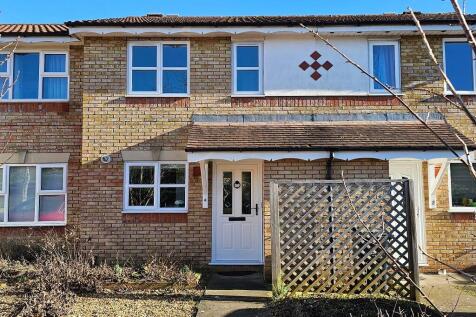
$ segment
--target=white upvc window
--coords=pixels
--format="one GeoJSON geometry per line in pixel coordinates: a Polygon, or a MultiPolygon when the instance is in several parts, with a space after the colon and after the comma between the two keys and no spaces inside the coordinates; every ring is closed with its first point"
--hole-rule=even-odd
{"type": "Polygon", "coordinates": [[[181,161],[161,161],[159,162],[128,162],[125,164],[124,179],[124,212],[129,213],[183,213],[188,211],[188,163],[181,161]]]}
{"type": "Polygon", "coordinates": [[[0,87],[3,87],[3,96],[2,101],[67,101],[69,98],[69,63],[68,52],[64,51],[29,51],[17,50],[10,55],[6,53],[0,54],[0,63],[3,62],[0,66],[0,87]]]}
{"type": "MultiPolygon", "coordinates": [[[[470,44],[468,43],[466,39],[453,38],[443,39],[443,59],[445,72],[455,89],[460,94],[476,94],[476,67],[475,56],[470,44]]],[[[445,93],[449,94],[451,93],[445,84],[445,93]]]]}
{"type": "Polygon", "coordinates": [[[233,46],[232,62],[233,74],[233,95],[263,95],[263,47],[262,43],[250,42],[252,43],[234,43],[233,46]]]}
{"type": "MultiPolygon", "coordinates": [[[[448,184],[450,212],[476,212],[476,181],[470,172],[467,166],[461,162],[455,161],[450,163],[448,169],[448,184]]],[[[476,163],[472,163],[474,167],[476,167],[476,163]]]]}
{"type": "Polygon", "coordinates": [[[140,41],[128,42],[128,95],[135,96],[176,96],[181,97],[189,95],[190,67],[189,46],[189,42],[183,41],[164,41],[160,42],[140,41]]]}
{"type": "Polygon", "coordinates": [[[67,164],[7,164],[0,166],[0,227],[11,226],[9,227],[22,226],[61,226],[66,225],[67,203],[67,164]]]}
{"type": "MultiPolygon", "coordinates": [[[[383,83],[392,89],[397,92],[401,90],[400,69],[400,47],[398,41],[369,41],[369,63],[371,74],[378,78],[383,83]]],[[[375,93],[387,93],[385,89],[381,85],[370,79],[370,92],[375,93]]]]}

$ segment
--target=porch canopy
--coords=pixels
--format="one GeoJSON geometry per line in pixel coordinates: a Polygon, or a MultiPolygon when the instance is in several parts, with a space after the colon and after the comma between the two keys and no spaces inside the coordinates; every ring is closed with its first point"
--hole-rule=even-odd
{"type": "MultiPolygon", "coordinates": [[[[190,128],[186,150],[189,162],[196,162],[208,160],[222,160],[237,161],[247,159],[276,160],[283,159],[292,159],[313,160],[327,158],[332,154],[335,159],[350,160],[365,158],[369,158],[385,160],[406,158],[411,159],[428,160],[438,158],[454,158],[454,154],[428,129],[418,121],[350,121],[348,122],[258,122],[250,123],[196,122],[190,128]]],[[[476,149],[476,144],[444,121],[438,120],[429,121],[430,127],[435,131],[460,155],[464,155],[464,147],[457,135],[463,140],[470,150],[476,149]]]]}

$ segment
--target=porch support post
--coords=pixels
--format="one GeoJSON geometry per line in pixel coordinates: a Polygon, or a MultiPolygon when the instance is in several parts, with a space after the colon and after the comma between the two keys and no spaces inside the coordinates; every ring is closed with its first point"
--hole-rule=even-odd
{"type": "Polygon", "coordinates": [[[436,194],[439,187],[442,181],[444,175],[449,166],[448,159],[444,159],[440,161],[440,168],[438,172],[438,175],[434,175],[436,164],[428,162],[429,190],[429,208],[437,208],[437,199],[436,194]]]}
{"type": "Polygon", "coordinates": [[[203,160],[199,162],[200,166],[201,177],[202,187],[202,208],[208,208],[209,205],[208,200],[209,193],[208,186],[208,162],[207,160],[203,160]]]}

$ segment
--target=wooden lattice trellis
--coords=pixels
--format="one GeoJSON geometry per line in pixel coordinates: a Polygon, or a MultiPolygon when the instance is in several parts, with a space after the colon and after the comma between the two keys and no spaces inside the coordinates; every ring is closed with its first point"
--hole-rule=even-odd
{"type": "Polygon", "coordinates": [[[294,292],[317,292],[353,294],[376,293],[399,296],[405,298],[416,298],[415,289],[405,276],[401,274],[383,250],[358,219],[360,217],[380,241],[386,250],[390,254],[409,272],[412,279],[418,283],[418,268],[415,243],[414,214],[412,206],[409,180],[360,180],[346,182],[351,199],[347,195],[342,181],[280,182],[271,184],[273,278],[274,284],[279,280],[294,292]],[[350,202],[356,207],[358,215],[351,207],[350,202]]]}

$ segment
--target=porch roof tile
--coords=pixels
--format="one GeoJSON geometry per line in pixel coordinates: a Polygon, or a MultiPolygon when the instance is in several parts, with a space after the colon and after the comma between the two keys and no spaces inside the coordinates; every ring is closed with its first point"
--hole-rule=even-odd
{"type": "MultiPolygon", "coordinates": [[[[211,151],[335,151],[340,150],[348,151],[411,150],[443,150],[447,149],[428,129],[418,122],[302,122],[276,123],[195,123],[190,127],[186,152],[211,151]]],[[[476,144],[444,121],[433,121],[428,124],[447,142],[456,150],[462,150],[463,146],[456,136],[456,132],[464,141],[470,150],[476,149],[476,144]]]]}

